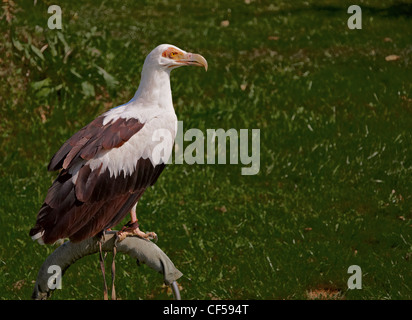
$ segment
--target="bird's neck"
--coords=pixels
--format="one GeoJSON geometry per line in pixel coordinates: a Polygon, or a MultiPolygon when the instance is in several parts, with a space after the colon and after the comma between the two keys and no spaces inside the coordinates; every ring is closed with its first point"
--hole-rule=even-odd
{"type": "Polygon", "coordinates": [[[170,82],[170,71],[159,69],[151,69],[147,67],[144,67],[142,73],[141,81],[138,90],[137,90],[133,99],[140,104],[140,101],[142,105],[151,106],[157,106],[160,108],[168,109],[173,108],[172,97],[170,82]]]}

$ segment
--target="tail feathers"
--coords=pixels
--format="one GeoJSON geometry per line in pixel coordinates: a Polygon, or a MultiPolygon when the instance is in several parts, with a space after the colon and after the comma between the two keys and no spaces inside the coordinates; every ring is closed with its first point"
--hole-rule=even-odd
{"type": "MultiPolygon", "coordinates": [[[[42,231],[37,233],[33,236],[31,236],[31,237],[33,241],[37,241],[40,245],[45,245],[46,243],[44,240],[43,236],[44,234],[44,230],[42,231]]],[[[47,243],[48,244],[56,244],[60,245],[64,243],[64,239],[58,239],[52,243],[47,243]]]]}
{"type": "Polygon", "coordinates": [[[49,240],[51,239],[46,238],[45,234],[45,230],[40,227],[38,227],[36,226],[30,230],[30,235],[33,241],[37,241],[40,245],[51,244],[61,244],[65,241],[64,240],[63,238],[55,239],[49,240]],[[38,231],[36,233],[36,230],[40,230],[38,231]]]}
{"type": "Polygon", "coordinates": [[[44,231],[44,230],[39,229],[35,227],[30,230],[30,235],[33,241],[37,241],[40,245],[44,245],[45,243],[43,239],[44,231]]]}
{"type": "Polygon", "coordinates": [[[66,234],[63,232],[57,234],[53,232],[56,224],[58,212],[54,209],[49,206],[48,204],[44,203],[40,210],[38,214],[36,223],[34,227],[30,230],[29,235],[33,241],[37,241],[40,245],[49,244],[53,244],[57,242],[57,241],[66,237],[66,234]]]}

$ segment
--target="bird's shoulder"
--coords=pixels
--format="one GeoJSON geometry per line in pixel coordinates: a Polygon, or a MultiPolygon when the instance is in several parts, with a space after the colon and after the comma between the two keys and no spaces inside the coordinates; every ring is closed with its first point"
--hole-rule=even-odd
{"type": "Polygon", "coordinates": [[[118,149],[129,151],[136,149],[134,153],[146,153],[153,149],[155,142],[153,138],[158,132],[162,135],[164,131],[169,132],[173,140],[176,134],[177,122],[177,118],[174,111],[161,110],[157,107],[145,108],[127,108],[127,105],[122,107],[114,108],[104,113],[92,121],[77,132],[63,144],[50,161],[48,169],[51,171],[62,169],[67,169],[80,160],[90,160],[96,158],[99,154],[114,151],[118,149]]]}

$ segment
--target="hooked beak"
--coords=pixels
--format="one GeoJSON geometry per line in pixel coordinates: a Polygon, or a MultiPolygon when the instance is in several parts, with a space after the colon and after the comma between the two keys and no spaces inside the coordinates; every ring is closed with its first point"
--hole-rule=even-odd
{"type": "Polygon", "coordinates": [[[176,61],[183,64],[184,65],[192,65],[197,66],[204,67],[207,72],[208,66],[208,64],[205,58],[199,54],[191,53],[185,53],[178,59],[176,61]]]}

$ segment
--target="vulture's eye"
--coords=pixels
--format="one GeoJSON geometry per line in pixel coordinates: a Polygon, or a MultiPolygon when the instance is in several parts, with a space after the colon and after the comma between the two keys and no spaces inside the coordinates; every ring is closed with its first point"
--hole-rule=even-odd
{"type": "Polygon", "coordinates": [[[177,52],[171,52],[170,55],[170,57],[175,57],[173,56],[177,55],[177,52]]]}

